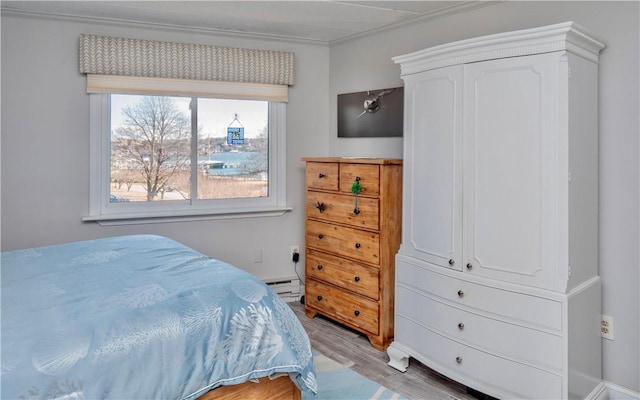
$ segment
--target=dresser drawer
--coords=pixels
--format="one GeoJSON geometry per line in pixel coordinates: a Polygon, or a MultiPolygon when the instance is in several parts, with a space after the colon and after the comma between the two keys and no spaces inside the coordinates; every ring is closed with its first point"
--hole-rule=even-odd
{"type": "Polygon", "coordinates": [[[374,300],[379,300],[379,271],[377,268],[367,267],[351,261],[308,249],[306,256],[306,275],[307,277],[328,282],[345,289],[368,297],[374,300]]]}
{"type": "Polygon", "coordinates": [[[417,289],[467,307],[470,307],[526,324],[531,324],[558,331],[562,331],[562,304],[558,301],[532,295],[486,286],[460,279],[455,279],[434,271],[443,267],[421,266],[399,259],[396,268],[396,282],[401,286],[413,287],[417,289]]]}
{"type": "Polygon", "coordinates": [[[347,224],[357,227],[378,230],[379,228],[379,200],[375,198],[358,197],[357,206],[357,213],[355,213],[355,197],[351,195],[309,191],[307,194],[306,205],[306,214],[308,218],[312,218],[321,219],[326,221],[347,224]]]}
{"type": "Polygon", "coordinates": [[[339,163],[309,162],[307,162],[306,171],[306,184],[308,188],[337,191],[339,187],[339,163]]]}
{"type": "Polygon", "coordinates": [[[359,179],[362,189],[361,194],[370,195],[378,195],[380,192],[380,172],[379,165],[363,164],[356,164],[342,163],[340,166],[340,191],[343,192],[352,193],[351,188],[354,182],[359,179]]]}
{"type": "Polygon", "coordinates": [[[378,303],[344,291],[340,289],[310,279],[307,281],[305,291],[305,304],[309,307],[315,308],[320,313],[352,325],[358,328],[373,334],[378,334],[378,303]]]}
{"type": "Polygon", "coordinates": [[[486,317],[474,313],[467,310],[445,304],[435,299],[404,287],[399,287],[396,293],[396,313],[419,323],[448,337],[500,355],[506,355],[524,362],[558,370],[562,369],[562,340],[560,336],[486,317]]]}
{"type": "Polygon", "coordinates": [[[333,225],[317,221],[307,220],[306,225],[306,245],[310,247],[341,255],[366,262],[379,265],[379,234],[341,226],[333,225]]]}
{"type": "MultiPolygon", "coordinates": [[[[424,345],[412,352],[418,360],[431,367],[462,383],[480,390],[485,390],[489,394],[503,398],[520,399],[528,398],[535,399],[558,399],[562,397],[562,378],[554,373],[492,354],[450,339],[416,323],[404,317],[397,317],[395,322],[396,326],[395,340],[402,345],[409,343],[423,343],[424,345]]],[[[528,344],[522,342],[523,347],[528,344]]]]}

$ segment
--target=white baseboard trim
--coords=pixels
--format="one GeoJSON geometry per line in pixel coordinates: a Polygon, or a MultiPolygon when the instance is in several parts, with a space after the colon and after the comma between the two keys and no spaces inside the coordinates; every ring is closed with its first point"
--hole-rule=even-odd
{"type": "Polygon", "coordinates": [[[608,400],[640,400],[640,393],[613,383],[607,381],[603,381],[607,390],[608,394],[608,400]]]}

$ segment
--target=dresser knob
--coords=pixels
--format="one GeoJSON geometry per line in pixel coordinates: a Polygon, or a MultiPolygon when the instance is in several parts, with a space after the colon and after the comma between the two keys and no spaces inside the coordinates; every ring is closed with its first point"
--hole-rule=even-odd
{"type": "Polygon", "coordinates": [[[354,278],[355,282],[359,282],[360,281],[360,277],[357,276],[354,278]]]}
{"type": "Polygon", "coordinates": [[[463,297],[465,293],[464,292],[463,290],[459,290],[457,293],[457,294],[459,297],[463,297]]]}
{"type": "Polygon", "coordinates": [[[321,214],[324,210],[325,212],[325,204],[321,202],[318,201],[316,205],[316,207],[319,211],[321,214]]]}
{"type": "Polygon", "coordinates": [[[462,363],[462,357],[458,356],[457,358],[456,356],[456,361],[459,365],[460,364],[462,363]]]}
{"type": "Polygon", "coordinates": [[[356,310],[355,309],[354,314],[355,316],[359,316],[360,315],[360,311],[356,310]]]}
{"type": "Polygon", "coordinates": [[[323,268],[323,265],[319,264],[318,266],[317,264],[317,269],[320,270],[324,269],[323,268]]]}
{"type": "Polygon", "coordinates": [[[355,246],[355,248],[359,249],[361,246],[361,244],[360,243],[356,243],[355,246]]]}
{"type": "Polygon", "coordinates": [[[325,177],[325,176],[323,173],[319,173],[318,177],[321,178],[325,177]]]}
{"type": "Polygon", "coordinates": [[[362,179],[358,176],[356,176],[355,179],[356,182],[358,182],[362,179]]]}
{"type": "Polygon", "coordinates": [[[354,213],[355,215],[359,215],[360,211],[358,208],[354,208],[353,214],[354,213]]]}
{"type": "Polygon", "coordinates": [[[470,263],[469,262],[466,266],[467,269],[470,270],[473,268],[472,264],[470,263]]]}
{"type": "Polygon", "coordinates": [[[460,322],[458,325],[458,329],[461,330],[465,329],[464,328],[464,323],[460,322]]]}
{"type": "Polygon", "coordinates": [[[318,237],[319,239],[323,239],[324,237],[324,235],[323,234],[319,234],[318,237]]]}
{"type": "Polygon", "coordinates": [[[451,267],[452,266],[455,264],[455,261],[452,259],[449,259],[448,263],[451,267]]]}
{"type": "Polygon", "coordinates": [[[320,295],[317,296],[318,301],[321,301],[323,297],[320,295]]]}

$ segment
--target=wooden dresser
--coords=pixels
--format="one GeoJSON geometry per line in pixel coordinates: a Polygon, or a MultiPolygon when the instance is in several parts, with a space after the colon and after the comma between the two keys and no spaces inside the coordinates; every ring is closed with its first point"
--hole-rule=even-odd
{"type": "Polygon", "coordinates": [[[306,163],[306,248],[305,308],[308,317],[314,317],[319,313],[367,335],[373,347],[380,350],[385,350],[394,338],[394,285],[395,255],[399,249],[401,234],[402,160],[396,159],[323,157],[325,158],[302,158],[306,163]],[[355,195],[352,190],[360,192],[355,195]]]}

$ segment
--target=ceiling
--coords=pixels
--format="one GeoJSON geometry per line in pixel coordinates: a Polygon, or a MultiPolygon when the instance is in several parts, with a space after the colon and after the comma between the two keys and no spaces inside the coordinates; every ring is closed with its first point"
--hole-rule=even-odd
{"type": "Polygon", "coordinates": [[[305,1],[142,1],[4,1],[0,2],[3,12],[7,10],[74,17],[86,17],[104,20],[148,24],[160,26],[183,27],[215,31],[262,35],[282,39],[292,39],[323,43],[330,43],[355,37],[419,19],[432,18],[489,2],[467,1],[341,1],[327,0],[305,1]]]}

